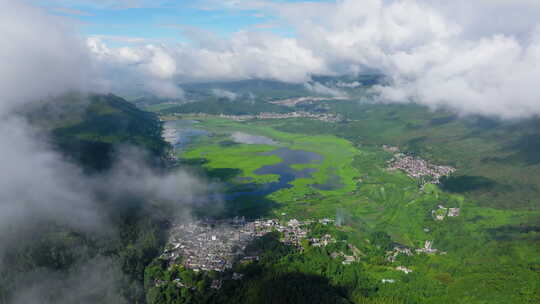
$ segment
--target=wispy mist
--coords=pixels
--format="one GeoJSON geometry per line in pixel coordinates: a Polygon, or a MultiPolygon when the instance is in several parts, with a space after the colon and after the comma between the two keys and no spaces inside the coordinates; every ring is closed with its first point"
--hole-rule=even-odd
{"type": "MultiPolygon", "coordinates": [[[[540,7],[537,1],[523,0],[506,1],[372,0],[346,0],[331,2],[308,1],[300,2],[246,1],[210,1],[209,9],[257,11],[276,18],[276,22],[294,31],[294,37],[285,37],[268,32],[242,30],[225,39],[207,31],[191,28],[185,31],[191,42],[179,45],[134,46],[116,49],[106,47],[106,42],[98,39],[92,42],[104,46],[92,48],[94,53],[120,65],[125,60],[151,71],[159,71],[154,78],[170,81],[231,80],[262,78],[301,83],[309,82],[312,75],[333,75],[366,73],[377,71],[388,76],[388,84],[374,88],[373,92],[384,102],[418,102],[434,108],[439,107],[450,108],[462,114],[481,114],[510,118],[520,118],[540,114],[540,90],[534,81],[540,74],[538,63],[540,56],[539,23],[540,7]]],[[[318,91],[324,88],[313,86],[318,91]]]]}
{"type": "MultiPolygon", "coordinates": [[[[112,169],[108,172],[88,176],[76,165],[66,160],[52,145],[47,133],[30,124],[20,112],[20,107],[59,95],[72,90],[84,91],[93,89],[100,83],[93,80],[98,66],[93,60],[82,39],[70,29],[74,26],[64,19],[50,16],[39,9],[28,6],[17,1],[0,0],[0,40],[3,44],[0,53],[0,141],[0,271],[6,270],[5,259],[15,253],[29,256],[22,244],[40,244],[44,231],[51,227],[97,238],[118,238],[119,234],[108,213],[120,201],[128,204],[132,201],[166,204],[171,212],[188,215],[194,198],[205,193],[205,183],[182,171],[164,172],[154,169],[145,162],[145,152],[132,147],[118,147],[112,169]]],[[[28,268],[17,273],[17,277],[2,278],[2,282],[25,287],[23,292],[15,293],[13,303],[121,303],[126,302],[117,286],[124,278],[114,259],[94,252],[90,261],[84,253],[84,258],[74,257],[73,266],[68,269],[28,268]]],[[[168,70],[157,70],[153,73],[168,73],[168,70]]],[[[67,109],[61,109],[63,115],[70,114],[67,109]]]]}
{"type": "Polygon", "coordinates": [[[76,265],[66,272],[54,272],[43,269],[39,269],[27,274],[21,280],[21,284],[25,284],[26,288],[23,292],[16,294],[12,302],[14,304],[30,304],[34,303],[47,304],[70,304],[77,303],[84,304],[107,303],[123,304],[128,302],[119,290],[120,288],[119,283],[125,278],[116,262],[113,259],[100,257],[76,265]]]}
{"type": "Polygon", "coordinates": [[[344,97],[348,95],[343,91],[337,88],[335,88],[329,87],[318,82],[309,82],[304,85],[307,90],[320,95],[336,97],[344,97]]]}
{"type": "Polygon", "coordinates": [[[224,98],[233,101],[237,99],[238,98],[238,94],[235,93],[227,90],[219,89],[212,89],[212,91],[211,91],[214,96],[220,98],[224,98]]]}

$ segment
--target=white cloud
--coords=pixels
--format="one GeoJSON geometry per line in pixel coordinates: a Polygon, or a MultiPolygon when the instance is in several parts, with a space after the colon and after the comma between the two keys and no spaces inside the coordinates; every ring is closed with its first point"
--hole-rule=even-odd
{"type": "Polygon", "coordinates": [[[30,7],[14,0],[0,0],[0,73],[0,91],[2,95],[0,102],[0,112],[23,102],[44,96],[57,94],[69,89],[83,89],[92,86],[92,71],[93,67],[90,61],[90,55],[82,40],[72,31],[70,25],[66,20],[47,15],[42,10],[30,7]]]}
{"type": "Polygon", "coordinates": [[[109,48],[101,37],[97,36],[92,36],[87,39],[87,44],[93,55],[95,61],[100,67],[103,72],[103,85],[107,90],[115,92],[138,91],[148,91],[160,97],[175,98],[183,98],[183,92],[176,82],[177,67],[178,61],[171,55],[175,54],[166,47],[162,45],[145,44],[141,46],[131,47],[109,48]]]}
{"type": "Polygon", "coordinates": [[[324,85],[318,82],[309,82],[304,84],[307,90],[308,90],[314,93],[327,96],[340,97],[344,97],[348,94],[336,88],[332,88],[324,85]]]}
{"type": "MultiPolygon", "coordinates": [[[[0,137],[0,240],[0,261],[4,253],[17,243],[22,233],[31,232],[44,223],[53,223],[58,226],[89,233],[109,231],[113,228],[103,216],[104,199],[113,199],[119,195],[129,194],[135,197],[167,201],[183,206],[190,203],[204,188],[204,184],[182,172],[163,174],[155,172],[146,166],[139,154],[132,151],[124,152],[110,173],[96,177],[88,177],[75,165],[69,163],[49,145],[49,139],[43,130],[38,131],[17,113],[23,104],[74,90],[82,90],[93,87],[94,67],[103,63],[95,63],[87,47],[70,28],[65,19],[49,16],[43,11],[14,0],[0,0],[0,58],[0,137]]],[[[159,66],[154,70],[142,67],[158,77],[170,77],[171,69],[165,58],[156,55],[157,59],[142,63],[159,66]]],[[[100,51],[103,57],[115,56],[116,52],[94,41],[93,48],[100,51]]],[[[134,62],[139,59],[135,54],[123,62],[134,62]]]]}
{"type": "MultiPolygon", "coordinates": [[[[398,102],[416,101],[433,107],[442,106],[454,108],[464,114],[477,113],[511,118],[540,114],[540,91],[533,81],[540,76],[538,52],[540,41],[537,29],[540,24],[540,2],[527,0],[505,1],[482,0],[478,1],[408,0],[344,0],[333,2],[317,2],[279,3],[271,1],[236,1],[234,9],[256,10],[279,17],[281,21],[290,25],[296,32],[295,45],[310,53],[314,61],[319,62],[318,69],[308,65],[303,72],[307,76],[323,71],[330,74],[353,73],[371,70],[378,70],[388,75],[394,84],[374,89],[383,100],[398,102]]],[[[283,68],[281,78],[285,78],[289,70],[283,68]]]]}
{"type": "MultiPolygon", "coordinates": [[[[7,231],[12,231],[8,228],[20,228],[21,223],[27,222],[26,225],[31,226],[31,221],[44,218],[66,224],[77,229],[95,229],[103,224],[92,204],[92,199],[80,178],[80,169],[66,163],[42,141],[38,139],[38,134],[33,134],[27,124],[19,118],[5,118],[0,126],[0,137],[3,143],[0,153],[0,166],[2,170],[0,177],[0,227],[0,236],[5,240],[7,231]]],[[[4,243],[0,248],[0,258],[2,253],[4,243]]]]}
{"type": "Polygon", "coordinates": [[[235,142],[245,144],[269,145],[273,145],[277,144],[275,141],[270,138],[264,136],[254,135],[248,133],[240,132],[232,132],[231,137],[235,142]]]}
{"type": "Polygon", "coordinates": [[[357,81],[349,82],[344,82],[340,81],[336,83],[336,86],[342,88],[356,88],[361,86],[362,85],[361,83],[357,81]]]}
{"type": "MultiPolygon", "coordinates": [[[[85,187],[77,183],[78,169],[64,163],[58,155],[52,152],[39,135],[34,133],[23,119],[17,118],[13,113],[19,106],[38,99],[63,93],[69,90],[82,90],[89,87],[92,71],[89,53],[81,40],[72,32],[64,19],[49,16],[39,9],[33,8],[17,1],[0,0],[0,64],[0,91],[2,95],[0,99],[0,167],[3,171],[0,175],[0,237],[5,241],[8,227],[15,228],[25,222],[25,218],[39,218],[43,217],[59,219],[68,224],[78,228],[88,227],[92,223],[98,222],[96,212],[87,206],[90,199],[85,191],[78,191],[85,187]],[[40,203],[45,200],[53,204],[40,203]]],[[[0,257],[4,248],[5,244],[0,245],[0,257]]]]}
{"type": "Polygon", "coordinates": [[[172,78],[175,74],[176,70],[176,63],[174,59],[162,48],[150,45],[146,47],[152,54],[149,61],[146,65],[146,67],[151,74],[159,78],[164,79],[172,78]]]}
{"type": "MultiPolygon", "coordinates": [[[[296,33],[296,37],[285,37],[257,31],[240,31],[225,39],[205,30],[184,27],[184,35],[192,42],[179,44],[160,44],[150,41],[130,41],[136,45],[110,49],[105,42],[112,37],[90,37],[88,43],[103,72],[102,83],[112,90],[129,87],[147,90],[162,96],[181,97],[183,92],[176,85],[181,82],[263,78],[300,83],[310,82],[312,75],[328,75],[351,74],[374,70],[386,73],[393,82],[391,86],[377,87],[375,91],[385,101],[406,102],[412,100],[432,106],[447,106],[465,113],[479,113],[509,117],[540,114],[540,107],[536,101],[540,94],[532,81],[538,74],[537,51],[540,45],[536,29],[539,25],[540,5],[538,1],[523,0],[507,1],[501,0],[455,1],[433,0],[342,0],[333,2],[234,1],[207,1],[209,7],[241,10],[272,17],[275,24],[286,24],[296,33]]],[[[312,89],[324,89],[316,85],[312,89]]]]}
{"type": "Polygon", "coordinates": [[[224,98],[228,99],[232,101],[237,99],[238,97],[238,95],[237,94],[227,90],[219,89],[212,89],[211,91],[213,95],[219,98],[224,98]]]}
{"type": "Polygon", "coordinates": [[[139,44],[151,42],[153,40],[140,37],[121,36],[115,35],[93,35],[88,38],[90,39],[111,42],[123,43],[128,44],[139,44]]]}
{"type": "Polygon", "coordinates": [[[309,79],[311,72],[326,72],[323,60],[314,56],[311,50],[301,47],[296,39],[281,37],[267,33],[258,33],[242,31],[235,34],[227,41],[227,46],[217,50],[213,44],[208,47],[202,43],[197,49],[189,46],[179,46],[176,50],[176,57],[179,62],[179,70],[178,75],[181,79],[196,80],[228,80],[258,78],[277,79],[285,81],[301,82],[309,79]]]}
{"type": "Polygon", "coordinates": [[[88,38],[88,45],[98,58],[109,65],[123,65],[117,68],[124,68],[138,73],[138,77],[144,79],[152,77],[165,81],[198,81],[233,80],[259,78],[272,79],[295,82],[303,82],[309,80],[311,73],[324,73],[328,72],[322,59],[314,56],[310,50],[300,46],[297,40],[290,38],[284,38],[266,33],[239,32],[235,34],[228,40],[223,40],[204,31],[205,35],[196,35],[196,31],[190,28],[189,32],[195,44],[162,45],[150,44],[142,46],[127,47],[114,49],[107,47],[103,40],[96,37],[88,38]]]}

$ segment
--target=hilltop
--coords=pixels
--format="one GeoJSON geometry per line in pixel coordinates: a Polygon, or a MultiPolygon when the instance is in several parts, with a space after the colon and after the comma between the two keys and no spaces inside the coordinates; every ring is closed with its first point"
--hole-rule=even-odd
{"type": "Polygon", "coordinates": [[[120,97],[111,94],[107,95],[71,93],[49,100],[44,100],[33,104],[23,109],[31,124],[52,135],[53,145],[63,154],[88,170],[103,170],[110,167],[115,147],[119,145],[133,145],[141,147],[146,150],[154,157],[160,158],[166,151],[167,145],[161,137],[162,127],[157,114],[141,110],[131,103],[120,97]]]}

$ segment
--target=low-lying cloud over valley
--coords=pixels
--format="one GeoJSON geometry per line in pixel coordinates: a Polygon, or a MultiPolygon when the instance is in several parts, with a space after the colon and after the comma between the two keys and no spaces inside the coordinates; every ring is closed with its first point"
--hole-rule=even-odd
{"type": "Polygon", "coordinates": [[[390,84],[373,88],[381,100],[388,102],[418,102],[429,106],[451,108],[463,114],[483,114],[509,118],[518,118],[540,114],[540,89],[533,83],[540,75],[538,62],[540,57],[540,24],[537,17],[540,13],[540,4],[534,1],[434,1],[412,0],[340,0],[342,1],[283,3],[268,1],[236,1],[232,3],[211,2],[207,9],[252,10],[273,16],[282,24],[290,27],[295,34],[290,38],[266,31],[248,30],[239,31],[225,38],[204,30],[187,29],[184,33],[191,41],[177,44],[150,44],[109,49],[105,41],[95,37],[88,40],[94,55],[110,65],[114,63],[121,70],[125,67],[127,75],[138,71],[138,77],[155,83],[155,88],[164,87],[163,94],[173,96],[182,92],[173,89],[175,83],[189,81],[211,81],[261,78],[300,83],[310,82],[312,75],[331,75],[352,74],[377,71],[387,75],[390,84]]]}

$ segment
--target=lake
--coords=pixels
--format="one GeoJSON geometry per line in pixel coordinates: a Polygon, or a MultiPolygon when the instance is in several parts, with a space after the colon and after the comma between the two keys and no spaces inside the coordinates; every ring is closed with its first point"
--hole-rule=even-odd
{"type": "Polygon", "coordinates": [[[252,191],[238,192],[232,193],[226,196],[226,199],[234,199],[243,196],[266,196],[274,192],[284,189],[292,188],[291,182],[298,178],[308,178],[318,169],[312,168],[306,168],[301,170],[297,170],[291,167],[291,165],[298,164],[311,164],[322,163],[324,157],[316,153],[302,150],[291,150],[293,149],[283,147],[272,151],[263,153],[263,155],[274,155],[279,157],[283,160],[277,164],[264,166],[256,170],[255,173],[259,175],[263,175],[272,174],[279,175],[279,181],[258,185],[257,189],[252,191]]]}
{"type": "Polygon", "coordinates": [[[269,145],[273,145],[277,144],[275,141],[270,138],[263,136],[258,135],[254,135],[242,132],[235,132],[231,134],[231,138],[232,138],[234,142],[242,144],[254,144],[269,145]]]}
{"type": "MultiPolygon", "coordinates": [[[[246,187],[253,186],[253,190],[245,191],[240,191],[224,195],[225,200],[232,200],[244,196],[266,196],[274,192],[284,189],[288,189],[293,187],[291,183],[296,179],[301,178],[309,178],[318,170],[314,168],[306,168],[298,170],[292,168],[292,165],[301,164],[320,164],[324,160],[323,156],[317,153],[303,150],[296,150],[285,147],[281,147],[272,151],[261,154],[271,156],[278,156],[282,161],[276,164],[264,166],[256,170],[254,174],[263,175],[271,174],[280,176],[278,181],[264,184],[246,184],[246,187]]],[[[183,150],[191,143],[198,138],[205,136],[210,136],[210,132],[197,128],[198,121],[192,120],[177,120],[164,122],[164,135],[165,140],[172,144],[177,151],[183,150]]],[[[277,145],[277,142],[268,137],[241,132],[234,132],[230,135],[234,142],[241,144],[250,144],[277,145]]],[[[314,184],[313,187],[320,190],[332,190],[342,186],[339,175],[338,177],[333,170],[324,184],[314,184]]]]}
{"type": "Polygon", "coordinates": [[[168,142],[178,151],[185,149],[187,145],[188,145],[195,140],[203,136],[209,136],[211,133],[207,131],[198,129],[194,126],[200,122],[193,120],[175,120],[165,122],[163,135],[164,139],[168,142]]]}

